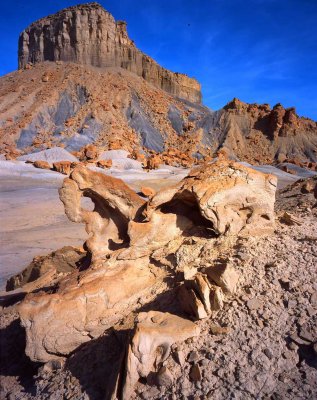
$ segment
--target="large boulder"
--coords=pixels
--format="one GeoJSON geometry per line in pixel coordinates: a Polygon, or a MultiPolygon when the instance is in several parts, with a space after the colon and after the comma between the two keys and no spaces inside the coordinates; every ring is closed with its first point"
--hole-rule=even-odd
{"type": "MultiPolygon", "coordinates": [[[[194,170],[177,185],[163,189],[146,202],[121,180],[78,166],[64,182],[59,194],[70,221],[85,223],[89,237],[84,246],[91,260],[89,268],[84,271],[75,271],[60,280],[55,291],[49,294],[42,292],[28,295],[20,306],[20,316],[23,325],[26,329],[27,341],[26,351],[32,360],[45,361],[60,356],[67,355],[83,343],[101,335],[104,331],[139,309],[140,305],[148,303],[161,291],[167,276],[174,268],[175,275],[179,270],[177,264],[182,246],[188,247],[187,252],[195,254],[194,246],[184,244],[193,233],[205,239],[223,235],[254,235],[272,232],[274,225],[274,206],[276,178],[250,169],[230,161],[220,160],[194,170]],[[82,196],[91,198],[95,209],[91,212],[82,207],[82,196]],[[171,269],[162,268],[161,260],[171,269]],[[174,263],[168,261],[169,255],[173,255],[174,263]]],[[[183,292],[183,309],[197,318],[204,318],[221,308],[224,298],[222,290],[229,293],[235,292],[238,276],[229,266],[220,269],[214,266],[206,270],[207,275],[198,275],[186,283],[183,292]]]]}
{"type": "Polygon", "coordinates": [[[171,350],[171,345],[177,342],[182,342],[189,338],[194,337],[199,335],[200,331],[199,327],[190,321],[169,313],[164,313],[156,311],[151,311],[147,313],[140,313],[138,316],[138,322],[136,326],[133,338],[128,350],[125,379],[122,398],[125,399],[131,398],[134,387],[140,378],[146,378],[151,371],[156,371],[158,365],[168,358],[171,350]]]}
{"type": "Polygon", "coordinates": [[[274,228],[274,206],[277,181],[275,176],[258,172],[232,161],[224,160],[219,160],[213,163],[205,164],[192,170],[187,177],[173,187],[161,190],[147,203],[146,215],[149,217],[158,209],[190,216],[195,224],[205,224],[217,234],[257,235],[272,232],[274,228]]]}
{"type": "Polygon", "coordinates": [[[144,258],[128,262],[124,261],[109,260],[102,268],[81,274],[73,274],[69,276],[61,283],[58,292],[51,294],[38,293],[28,295],[19,307],[21,322],[26,329],[27,338],[26,353],[33,361],[45,362],[60,356],[66,356],[82,344],[99,336],[134,310],[140,300],[151,296],[151,290],[163,274],[155,267],[149,264],[149,258],[144,258]]]}

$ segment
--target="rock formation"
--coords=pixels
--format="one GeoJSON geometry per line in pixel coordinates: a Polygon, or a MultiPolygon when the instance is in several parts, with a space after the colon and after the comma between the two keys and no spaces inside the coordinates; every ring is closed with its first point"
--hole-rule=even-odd
{"type": "Polygon", "coordinates": [[[267,104],[247,104],[235,98],[223,108],[224,129],[225,139],[222,145],[242,160],[251,162],[268,163],[276,162],[279,163],[289,160],[292,162],[296,161],[317,161],[317,123],[307,118],[300,118],[296,113],[295,108],[289,108],[285,109],[281,104],[277,104],[272,108],[267,104]]]}
{"type": "MultiPolygon", "coordinates": [[[[60,197],[64,205],[67,216],[74,222],[84,222],[89,237],[84,246],[91,258],[90,267],[83,271],[77,270],[61,278],[50,293],[29,294],[19,307],[20,317],[27,334],[26,354],[33,360],[44,361],[67,355],[83,343],[97,337],[131,313],[136,312],[141,304],[147,304],[164,289],[169,270],[160,266],[167,263],[174,274],[181,272],[185,275],[184,266],[188,264],[189,259],[186,252],[197,259],[196,252],[201,252],[203,245],[209,246],[218,235],[229,237],[233,235],[259,235],[272,232],[274,225],[274,206],[276,178],[252,170],[230,161],[220,160],[194,170],[178,184],[161,190],[146,202],[138,197],[123,181],[77,166],[60,189],[60,197]],[[94,204],[94,211],[84,210],[81,205],[81,196],[90,197],[94,204]],[[191,236],[201,238],[199,246],[185,245],[186,238],[191,236]],[[176,255],[177,264],[171,264],[168,260],[170,255],[176,255]]],[[[221,308],[224,297],[221,290],[231,293],[236,288],[237,277],[230,267],[220,268],[212,266],[206,270],[211,283],[197,276],[194,290],[202,300],[201,307],[206,307],[206,312],[221,308]]]]}
{"type": "Polygon", "coordinates": [[[171,345],[177,342],[182,342],[191,337],[198,336],[200,332],[199,327],[192,322],[171,314],[154,311],[147,313],[139,313],[137,323],[132,341],[128,349],[124,385],[121,398],[126,399],[131,398],[135,385],[140,378],[146,378],[151,371],[157,371],[160,364],[164,362],[168,357],[171,351],[171,345]]]}
{"type": "Polygon", "coordinates": [[[97,3],[89,3],[65,9],[54,15],[48,16],[33,23],[21,33],[19,40],[19,68],[23,68],[30,63],[34,64],[45,61],[58,61],[75,62],[82,65],[91,65],[97,67],[120,67],[128,70],[136,74],[155,86],[175,96],[197,103],[201,102],[200,84],[195,80],[179,73],[173,73],[161,67],[152,59],[136,48],[133,41],[128,37],[125,21],[114,21],[113,16],[97,3]]]}

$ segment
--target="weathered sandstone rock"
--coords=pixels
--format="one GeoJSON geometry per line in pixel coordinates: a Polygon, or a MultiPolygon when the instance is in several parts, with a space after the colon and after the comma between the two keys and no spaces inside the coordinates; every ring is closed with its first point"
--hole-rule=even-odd
{"type": "Polygon", "coordinates": [[[67,246],[57,250],[46,256],[41,256],[35,257],[29,265],[19,274],[12,277],[7,281],[6,290],[9,291],[19,288],[30,282],[32,282],[38,279],[47,272],[52,270],[54,274],[59,273],[69,273],[78,268],[84,261],[86,254],[86,252],[82,249],[75,248],[70,246],[67,246]]]}
{"type": "Polygon", "coordinates": [[[112,160],[100,160],[96,162],[98,167],[106,169],[111,168],[112,164],[112,160]]]}
{"type": "MultiPolygon", "coordinates": [[[[55,14],[41,19],[33,23],[21,33],[19,40],[19,68],[24,68],[27,64],[48,61],[65,61],[91,65],[97,67],[109,67],[114,66],[126,69],[136,74],[155,86],[164,90],[171,94],[197,103],[201,102],[200,84],[196,80],[179,73],[174,73],[161,67],[152,59],[136,48],[133,41],[128,37],[125,21],[114,21],[113,16],[97,3],[90,3],[65,9],[55,14]]],[[[50,78],[46,77],[43,81],[47,82],[50,78]]]]}
{"type": "Polygon", "coordinates": [[[200,224],[204,225],[218,234],[224,234],[255,235],[273,232],[274,224],[274,205],[277,180],[275,176],[261,173],[250,169],[232,161],[219,160],[210,164],[206,164],[191,171],[188,176],[175,186],[158,192],[147,204],[146,213],[149,218],[154,210],[161,209],[167,212],[177,212],[184,215],[188,215],[196,225],[200,224]]]}
{"type": "Polygon", "coordinates": [[[67,175],[69,175],[71,171],[71,164],[73,164],[69,161],[59,161],[61,162],[57,162],[53,163],[53,166],[54,170],[60,173],[67,175]]]}
{"type": "Polygon", "coordinates": [[[193,278],[185,280],[184,284],[180,286],[178,293],[178,299],[182,308],[188,315],[192,316],[196,319],[202,319],[206,318],[216,311],[220,310],[223,306],[224,298],[224,294],[221,287],[214,285],[205,274],[197,273],[193,278]]]}
{"type": "Polygon", "coordinates": [[[78,275],[74,273],[61,283],[58,292],[47,295],[41,293],[28,295],[19,307],[19,311],[22,325],[26,328],[27,337],[26,354],[33,360],[44,362],[58,357],[67,355],[80,345],[100,335],[137,307],[138,299],[144,300],[150,293],[151,288],[158,282],[162,273],[156,267],[148,265],[150,260],[147,257],[132,261],[115,261],[111,260],[104,264],[103,268],[78,275]]]}
{"type": "Polygon", "coordinates": [[[51,168],[50,164],[46,161],[35,161],[33,164],[34,167],[42,169],[49,169],[51,168]]]}
{"type": "Polygon", "coordinates": [[[224,292],[233,294],[236,290],[237,284],[239,279],[239,275],[233,266],[224,262],[225,263],[220,263],[211,267],[206,269],[206,273],[208,277],[224,290],[224,292]]]}
{"type": "Polygon", "coordinates": [[[143,186],[142,188],[141,186],[141,194],[145,196],[146,197],[150,197],[154,196],[156,192],[155,191],[155,190],[150,187],[143,186]]]}
{"type": "MultiPolygon", "coordinates": [[[[201,252],[202,246],[193,239],[184,244],[186,251],[181,251],[182,244],[193,231],[205,238],[223,234],[259,234],[271,232],[274,225],[274,214],[273,209],[276,179],[229,161],[223,160],[194,170],[177,185],[163,189],[146,202],[141,198],[121,180],[78,166],[74,169],[69,178],[65,178],[60,194],[67,215],[71,221],[85,223],[89,237],[84,246],[91,258],[90,267],[81,272],[75,271],[60,280],[55,292],[50,294],[41,293],[31,294],[20,304],[20,317],[27,334],[26,352],[32,360],[43,361],[68,354],[81,344],[101,335],[104,331],[120,321],[128,314],[138,309],[140,298],[145,305],[163,285],[168,270],[159,266],[161,261],[176,271],[185,271],[184,264],[201,252]],[[94,204],[93,212],[83,208],[81,202],[83,196],[91,199],[94,204]],[[177,254],[173,262],[168,262],[168,256],[177,254]],[[184,263],[178,269],[177,262],[184,263]]],[[[186,312],[198,318],[204,318],[222,307],[224,297],[221,287],[230,293],[235,290],[237,275],[227,267],[211,276],[216,286],[206,276],[196,272],[185,282],[181,304],[186,312]]]]}
{"type": "Polygon", "coordinates": [[[125,384],[123,390],[123,399],[129,399],[133,390],[135,385],[140,377],[146,378],[151,371],[156,371],[159,364],[166,360],[170,353],[172,344],[176,342],[181,342],[191,337],[197,336],[200,332],[199,327],[192,322],[171,314],[154,311],[138,314],[138,321],[132,341],[128,351],[126,370],[125,384]]]}
{"type": "Polygon", "coordinates": [[[91,235],[85,244],[93,257],[93,261],[104,256],[117,248],[126,246],[128,242],[127,230],[129,221],[134,219],[138,211],[145,202],[121,180],[91,171],[83,167],[79,166],[71,173],[71,179],[65,179],[62,187],[60,190],[60,197],[65,207],[65,212],[69,219],[74,222],[85,222],[87,233],[91,235]],[[81,207],[81,200],[82,196],[90,197],[95,205],[94,211],[90,211],[86,210],[81,207]]]}

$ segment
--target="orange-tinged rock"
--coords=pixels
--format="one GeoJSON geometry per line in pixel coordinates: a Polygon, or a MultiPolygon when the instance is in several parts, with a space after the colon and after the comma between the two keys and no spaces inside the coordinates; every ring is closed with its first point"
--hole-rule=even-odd
{"type": "Polygon", "coordinates": [[[112,160],[111,159],[109,160],[101,160],[97,161],[97,165],[98,167],[108,169],[106,168],[111,168],[112,164],[112,160]]]}
{"type": "Polygon", "coordinates": [[[140,190],[141,194],[145,196],[146,197],[151,197],[155,195],[156,191],[150,187],[143,186],[140,190]]]}
{"type": "Polygon", "coordinates": [[[50,164],[46,161],[42,161],[38,160],[39,161],[35,161],[33,164],[34,167],[44,169],[51,169],[51,168],[50,164]]]}
{"type": "Polygon", "coordinates": [[[167,359],[171,351],[171,345],[177,342],[182,342],[189,338],[200,335],[200,328],[192,322],[172,314],[155,311],[151,311],[147,313],[143,312],[138,315],[138,319],[131,345],[129,346],[126,364],[126,368],[123,391],[123,399],[131,398],[135,385],[141,377],[146,378],[150,372],[167,359]]]}
{"type": "Polygon", "coordinates": [[[61,162],[57,162],[53,163],[53,166],[54,170],[60,173],[67,175],[69,175],[71,171],[71,168],[72,162],[68,161],[59,161],[61,162]]]}

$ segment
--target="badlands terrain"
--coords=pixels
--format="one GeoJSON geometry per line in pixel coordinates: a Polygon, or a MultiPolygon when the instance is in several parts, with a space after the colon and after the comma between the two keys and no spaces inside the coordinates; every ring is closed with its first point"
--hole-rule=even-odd
{"type": "Polygon", "coordinates": [[[19,70],[0,78],[0,125],[1,241],[0,292],[1,399],[83,399],[88,400],[111,399],[317,399],[317,123],[297,115],[295,108],[244,103],[236,98],[219,110],[213,111],[203,105],[199,83],[195,79],[164,69],[137,48],[128,36],[125,22],[117,21],[96,2],[69,8],[35,22],[21,33],[19,41],[19,70]]]}

